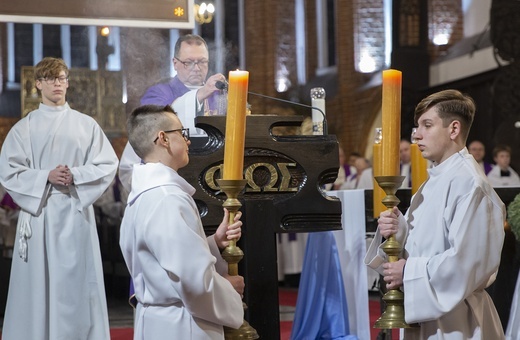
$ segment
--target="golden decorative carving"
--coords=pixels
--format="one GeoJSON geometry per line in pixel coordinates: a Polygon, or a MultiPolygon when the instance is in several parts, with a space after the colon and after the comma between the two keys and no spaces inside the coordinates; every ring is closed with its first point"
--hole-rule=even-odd
{"type": "Polygon", "coordinates": [[[12,127],[19,119],[17,118],[12,118],[0,117],[0,150],[2,146],[7,134],[12,127]]]}

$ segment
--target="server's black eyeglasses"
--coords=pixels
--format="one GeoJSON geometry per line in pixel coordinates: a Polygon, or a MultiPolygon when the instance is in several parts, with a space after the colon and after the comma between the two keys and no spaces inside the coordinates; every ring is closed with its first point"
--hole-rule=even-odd
{"type": "MultiPolygon", "coordinates": [[[[181,132],[182,137],[187,141],[189,140],[189,128],[180,128],[182,129],[167,130],[162,132],[166,133],[170,133],[177,132],[177,131],[181,132]]],[[[158,135],[155,140],[153,141],[154,145],[157,141],[159,137],[158,135]]]]}

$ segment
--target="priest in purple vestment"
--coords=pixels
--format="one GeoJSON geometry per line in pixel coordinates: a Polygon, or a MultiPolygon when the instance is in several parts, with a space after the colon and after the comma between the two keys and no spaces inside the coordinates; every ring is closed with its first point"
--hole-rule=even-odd
{"type": "MultiPolygon", "coordinates": [[[[209,53],[207,44],[203,38],[197,35],[188,34],[180,37],[177,41],[175,46],[173,62],[177,75],[167,81],[156,84],[147,89],[141,100],[141,104],[171,105],[185,127],[189,129],[195,148],[197,137],[207,137],[203,130],[195,128],[195,117],[201,115],[221,115],[226,113],[227,101],[227,94],[215,86],[217,81],[226,82],[224,74],[218,73],[208,77],[209,53]]],[[[119,177],[125,189],[130,191],[131,186],[132,165],[141,161],[129,144],[127,144],[121,158],[119,170],[119,177]]]]}

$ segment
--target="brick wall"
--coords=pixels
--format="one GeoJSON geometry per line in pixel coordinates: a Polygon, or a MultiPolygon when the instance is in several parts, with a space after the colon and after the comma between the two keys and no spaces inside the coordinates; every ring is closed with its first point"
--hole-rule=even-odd
{"type": "MultiPolygon", "coordinates": [[[[336,18],[337,26],[337,46],[338,86],[338,95],[328,102],[327,112],[329,119],[329,132],[337,135],[341,145],[346,154],[355,151],[362,153],[366,148],[368,142],[367,138],[374,120],[380,110],[381,102],[381,88],[367,86],[372,76],[356,72],[354,53],[355,48],[354,31],[354,21],[347,18],[353,18],[355,10],[367,11],[364,7],[356,8],[350,0],[344,2],[337,2],[337,14],[336,18]]],[[[379,2],[373,0],[369,2],[379,2]]]]}

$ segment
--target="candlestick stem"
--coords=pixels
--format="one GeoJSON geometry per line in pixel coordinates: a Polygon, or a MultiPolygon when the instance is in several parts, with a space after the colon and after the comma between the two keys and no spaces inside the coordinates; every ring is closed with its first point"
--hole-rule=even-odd
{"type": "MultiPolygon", "coordinates": [[[[404,293],[398,289],[390,289],[384,294],[383,299],[386,304],[385,310],[379,319],[375,323],[374,328],[384,329],[403,328],[407,328],[411,327],[405,322],[404,305],[404,293]]],[[[400,201],[395,194],[397,190],[401,185],[406,176],[376,176],[375,178],[378,184],[385,192],[386,195],[381,202],[390,210],[394,207],[398,205],[400,201]]],[[[388,255],[388,262],[397,262],[402,249],[398,241],[396,240],[394,235],[391,235],[382,246],[383,251],[388,255]]]]}
{"type": "MultiPolygon", "coordinates": [[[[229,212],[229,224],[233,223],[236,215],[242,205],[238,199],[238,196],[245,186],[248,181],[243,179],[231,180],[217,179],[217,183],[222,191],[226,194],[227,198],[223,205],[229,212]]],[[[228,264],[228,274],[231,276],[238,276],[238,264],[244,255],[243,251],[236,245],[236,240],[231,240],[222,253],[222,256],[228,264]]],[[[225,337],[226,340],[252,339],[258,339],[259,337],[255,329],[244,319],[240,328],[236,329],[224,327],[225,337]]],[[[244,310],[247,310],[247,305],[243,303],[244,310]]]]}

